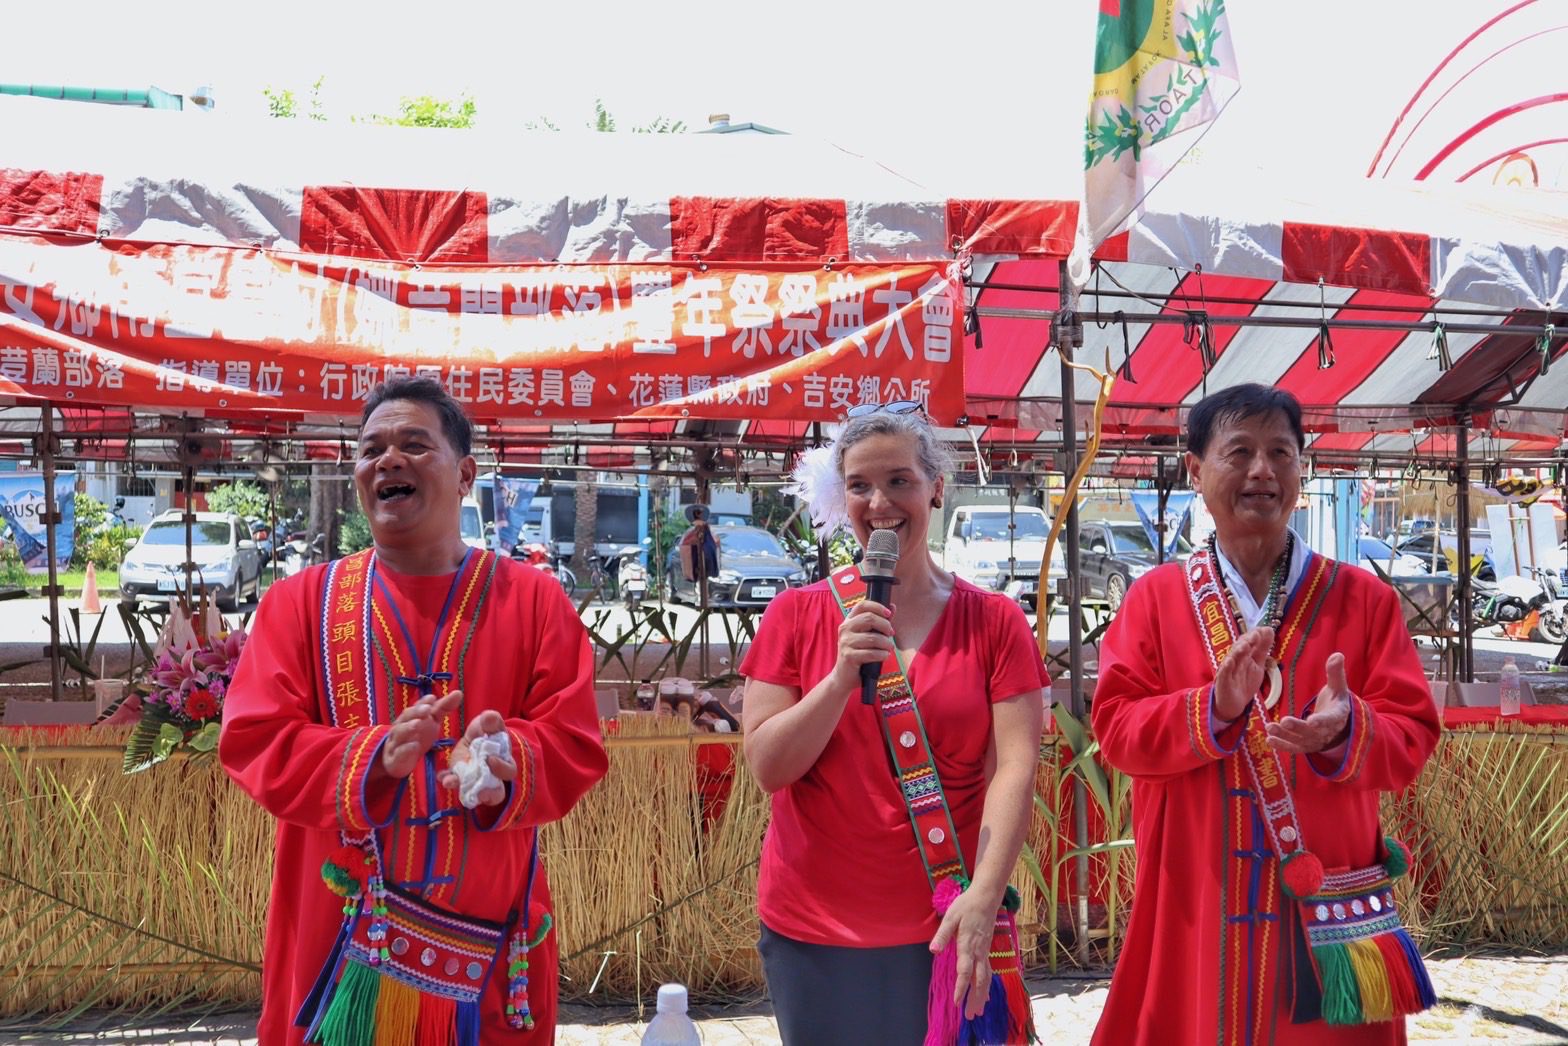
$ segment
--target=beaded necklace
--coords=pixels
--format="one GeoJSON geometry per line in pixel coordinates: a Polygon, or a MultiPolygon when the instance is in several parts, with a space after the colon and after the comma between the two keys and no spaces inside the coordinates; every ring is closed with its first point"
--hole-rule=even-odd
{"type": "MultiPolygon", "coordinates": [[[[1263,606],[1263,612],[1257,627],[1269,627],[1278,630],[1283,621],[1283,610],[1285,599],[1285,586],[1293,553],[1294,533],[1287,530],[1287,544],[1271,575],[1263,606]]],[[[1214,566],[1214,574],[1231,607],[1238,626],[1242,625],[1244,618],[1238,601],[1226,582],[1217,550],[1217,534],[1210,533],[1208,545],[1210,559],[1214,566]]],[[[1266,678],[1269,692],[1264,704],[1265,709],[1272,709],[1279,699],[1283,688],[1279,664],[1271,651],[1266,664],[1266,678]]]]}

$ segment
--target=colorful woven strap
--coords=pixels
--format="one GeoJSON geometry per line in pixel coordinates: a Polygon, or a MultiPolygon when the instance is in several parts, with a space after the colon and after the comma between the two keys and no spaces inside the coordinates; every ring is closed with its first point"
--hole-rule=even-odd
{"type": "MultiPolygon", "coordinates": [[[[932,890],[948,876],[968,877],[950,810],[917,703],[908,682],[906,667],[895,647],[893,669],[879,677],[876,692],[879,723],[932,890]]],[[[866,585],[857,567],[840,569],[829,577],[830,588],[846,618],[866,596],[866,585]]]]}

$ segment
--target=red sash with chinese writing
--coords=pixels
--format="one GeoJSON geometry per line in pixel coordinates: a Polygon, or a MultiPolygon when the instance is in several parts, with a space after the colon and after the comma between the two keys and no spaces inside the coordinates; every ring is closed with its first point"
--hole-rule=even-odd
{"type": "MultiPolygon", "coordinates": [[[[902,655],[894,648],[895,669],[878,678],[876,712],[898,787],[915,834],[917,845],[933,894],[933,906],[941,916],[970,883],[958,837],[918,705],[910,687],[902,655]]],[[[956,944],[951,943],[935,958],[929,995],[927,1046],[952,1046],[956,1043],[1013,1043],[1036,1042],[1029,1000],[1023,984],[1015,915],[1020,903],[1016,890],[1009,884],[995,922],[989,954],[993,983],[986,1009],[978,1018],[965,1019],[953,1002],[956,979],[956,944]]],[[[828,577],[830,588],[846,618],[867,596],[866,586],[857,568],[843,568],[828,577]]]]}
{"type": "MultiPolygon", "coordinates": [[[[1389,860],[1371,868],[1326,872],[1303,838],[1285,762],[1267,740],[1266,723],[1282,714],[1296,714],[1294,675],[1305,637],[1334,580],[1338,564],[1313,555],[1293,606],[1276,636],[1273,655],[1282,670],[1247,708],[1242,743],[1223,768],[1227,799],[1226,868],[1222,881],[1225,927],[1220,1023],[1222,1044],[1262,1042],[1272,1014],[1279,953],[1288,956],[1292,1021],[1358,1024],[1391,1019],[1422,1010],[1435,1001],[1424,967],[1394,908],[1391,881],[1409,862],[1401,843],[1386,839],[1389,860]],[[1267,833],[1270,853],[1259,855],[1253,838],[1253,810],[1267,833]],[[1287,935],[1285,942],[1271,940],[1274,931],[1287,935]]],[[[1211,666],[1217,672],[1242,632],[1207,548],[1193,553],[1185,568],[1189,594],[1211,666]]]]}

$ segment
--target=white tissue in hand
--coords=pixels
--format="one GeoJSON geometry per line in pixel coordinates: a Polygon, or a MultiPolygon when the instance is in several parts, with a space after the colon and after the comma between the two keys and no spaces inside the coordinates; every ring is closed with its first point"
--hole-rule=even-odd
{"type": "Polygon", "coordinates": [[[460,800],[464,808],[473,809],[480,805],[480,794],[487,789],[502,787],[503,783],[490,768],[488,757],[493,756],[501,762],[511,766],[510,738],[503,731],[483,735],[469,742],[470,758],[451,764],[451,770],[458,776],[460,800]]]}

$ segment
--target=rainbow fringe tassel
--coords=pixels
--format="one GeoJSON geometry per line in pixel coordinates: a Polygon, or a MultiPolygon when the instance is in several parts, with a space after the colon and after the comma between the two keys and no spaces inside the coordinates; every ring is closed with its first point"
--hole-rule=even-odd
{"type": "Polygon", "coordinates": [[[344,969],[305,1041],[323,1046],[479,1046],[479,1005],[421,991],[350,957],[342,964],[344,969]]]}
{"type": "Polygon", "coordinates": [[[1392,877],[1404,871],[1409,861],[1401,844],[1389,839],[1390,858],[1384,865],[1326,876],[1321,891],[1301,901],[1301,913],[1320,992],[1317,1010],[1327,1025],[1352,1025],[1387,1021],[1417,1013],[1436,1004],[1436,996],[1418,950],[1398,918],[1392,891],[1392,877]]]}
{"type": "MultiPolygon", "coordinates": [[[[928,999],[928,1029],[924,1046],[1006,1046],[1039,1042],[1033,1026],[1030,1000],[1022,979],[1015,916],[1019,903],[1017,892],[1009,886],[996,920],[989,956],[992,972],[989,995],[984,1011],[977,1018],[965,1018],[953,1000],[957,982],[957,945],[951,941],[934,959],[928,999]]],[[[938,915],[943,915],[968,884],[957,877],[944,880],[933,894],[933,904],[938,915]]]]}

